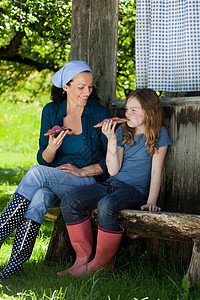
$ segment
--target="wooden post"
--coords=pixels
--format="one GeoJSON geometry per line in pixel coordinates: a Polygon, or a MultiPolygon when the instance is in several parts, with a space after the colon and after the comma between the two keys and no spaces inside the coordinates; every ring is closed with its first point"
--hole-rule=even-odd
{"type": "Polygon", "coordinates": [[[72,5],[71,43],[70,56],[70,60],[85,60],[89,65],[93,72],[94,81],[94,85],[97,89],[99,95],[102,100],[102,104],[108,107],[109,104],[115,99],[116,91],[116,84],[117,46],[118,38],[117,40],[118,28],[118,9],[119,5],[118,0],[73,0],[72,5]]]}
{"type": "Polygon", "coordinates": [[[159,200],[162,210],[168,211],[197,214],[200,214],[199,192],[200,178],[200,101],[200,97],[189,97],[183,98],[173,98],[163,99],[162,101],[166,118],[166,123],[168,132],[173,144],[173,145],[169,147],[165,162],[165,166],[163,174],[163,181],[159,200]]]}
{"type": "Polygon", "coordinates": [[[195,284],[200,282],[200,236],[195,239],[193,247],[192,255],[190,263],[188,270],[188,278],[190,282],[190,286],[193,287],[195,286],[195,284]]]}

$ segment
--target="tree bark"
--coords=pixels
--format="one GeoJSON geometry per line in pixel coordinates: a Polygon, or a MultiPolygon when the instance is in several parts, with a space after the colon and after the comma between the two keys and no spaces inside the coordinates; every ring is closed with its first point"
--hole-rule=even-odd
{"type": "Polygon", "coordinates": [[[75,258],[75,253],[71,245],[71,244],[66,227],[66,226],[62,217],[61,213],[60,213],[55,221],[54,225],[54,229],[51,238],[46,255],[46,258],[47,262],[51,263],[60,261],[61,262],[70,262],[70,260],[75,258]]]}
{"type": "Polygon", "coordinates": [[[188,278],[190,282],[190,286],[193,287],[194,287],[196,283],[200,281],[200,236],[198,236],[195,240],[194,242],[192,255],[190,263],[188,270],[188,278]]]}
{"type": "Polygon", "coordinates": [[[88,63],[93,72],[93,84],[96,88],[102,104],[108,107],[111,102],[116,99],[116,81],[118,32],[118,14],[119,4],[118,0],[111,0],[107,1],[103,0],[73,0],[72,5],[71,41],[70,56],[70,60],[83,60],[88,63]]]}
{"type": "MultiPolygon", "coordinates": [[[[119,217],[121,225],[125,228],[125,232],[130,238],[134,239],[138,237],[156,238],[168,240],[187,242],[193,242],[194,239],[199,236],[200,232],[200,216],[196,215],[191,215],[178,213],[158,212],[154,212],[135,210],[123,210],[119,212],[119,217]]],[[[97,214],[97,210],[92,210],[92,217],[96,218],[97,214]]]]}

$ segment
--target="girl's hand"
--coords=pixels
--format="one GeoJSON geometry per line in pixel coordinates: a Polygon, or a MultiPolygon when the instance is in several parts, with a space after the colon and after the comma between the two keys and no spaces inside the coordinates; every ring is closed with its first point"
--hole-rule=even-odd
{"type": "Polygon", "coordinates": [[[68,164],[64,164],[57,167],[57,168],[62,170],[64,172],[70,173],[78,177],[84,177],[86,176],[86,172],[82,169],[80,167],[80,169],[69,163],[68,164]]]}
{"type": "Polygon", "coordinates": [[[160,212],[161,208],[153,204],[146,204],[147,205],[143,205],[141,208],[141,210],[146,210],[156,212],[160,212]]]}
{"type": "Polygon", "coordinates": [[[104,122],[102,126],[102,131],[104,135],[109,139],[107,140],[116,139],[117,137],[115,133],[115,128],[116,124],[115,120],[113,123],[113,120],[109,120],[105,122],[104,122]]]}
{"type": "Polygon", "coordinates": [[[64,131],[65,130],[61,131],[57,137],[56,136],[56,139],[54,135],[51,135],[49,136],[48,147],[54,151],[56,151],[62,144],[64,138],[69,131],[68,130],[64,131]]]}

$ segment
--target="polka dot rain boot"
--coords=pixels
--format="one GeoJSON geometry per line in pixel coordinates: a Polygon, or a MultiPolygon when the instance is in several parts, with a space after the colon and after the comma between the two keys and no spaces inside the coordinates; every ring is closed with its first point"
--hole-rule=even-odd
{"type": "Polygon", "coordinates": [[[21,271],[22,269],[22,264],[27,261],[30,257],[32,253],[36,238],[41,224],[35,222],[31,220],[25,219],[24,219],[18,227],[16,233],[14,240],[11,256],[7,266],[6,267],[0,274],[0,279],[5,279],[21,271]]]}
{"type": "Polygon", "coordinates": [[[25,213],[30,203],[31,202],[19,194],[15,193],[12,198],[11,200],[5,208],[0,216],[0,248],[4,241],[14,230],[22,220],[25,213]]]}

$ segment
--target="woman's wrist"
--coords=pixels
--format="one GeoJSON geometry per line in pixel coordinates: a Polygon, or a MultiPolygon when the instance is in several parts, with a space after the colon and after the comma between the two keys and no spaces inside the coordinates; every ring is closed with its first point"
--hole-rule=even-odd
{"type": "Polygon", "coordinates": [[[81,174],[84,174],[83,177],[93,176],[100,175],[104,173],[102,169],[99,164],[96,164],[92,165],[81,168],[82,171],[80,172],[84,172],[81,174]]]}
{"type": "Polygon", "coordinates": [[[44,150],[42,154],[42,158],[48,163],[50,163],[54,160],[56,152],[56,150],[54,151],[51,150],[53,149],[49,149],[49,144],[45,150],[44,150]]]}

